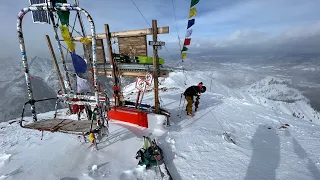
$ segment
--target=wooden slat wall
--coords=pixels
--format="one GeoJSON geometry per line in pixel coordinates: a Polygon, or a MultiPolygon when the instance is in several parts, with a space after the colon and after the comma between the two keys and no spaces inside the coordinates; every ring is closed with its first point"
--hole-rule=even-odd
{"type": "Polygon", "coordinates": [[[119,37],[118,40],[119,50],[120,54],[124,54],[132,56],[147,56],[147,42],[146,35],[142,36],[128,37],[119,37]]]}
{"type": "MultiPolygon", "coordinates": [[[[106,58],[105,54],[104,47],[103,39],[96,39],[97,43],[96,50],[97,59],[97,63],[104,63],[106,62],[106,58]]],[[[89,48],[91,57],[92,59],[92,45],[90,44],[86,46],[88,47],[86,48],[89,48]]]]}
{"type": "MultiPolygon", "coordinates": [[[[132,30],[116,32],[111,32],[111,36],[112,38],[117,37],[130,37],[137,36],[152,35],[152,28],[148,28],[144,29],[132,30]]],[[[158,27],[158,34],[168,34],[169,32],[169,27],[167,26],[165,27],[158,27]]],[[[96,36],[97,39],[106,39],[106,34],[104,33],[98,33],[96,36]]],[[[78,41],[83,37],[81,36],[75,36],[74,35],[73,40],[78,41]]],[[[87,36],[87,38],[91,38],[91,36],[87,36]]]]}

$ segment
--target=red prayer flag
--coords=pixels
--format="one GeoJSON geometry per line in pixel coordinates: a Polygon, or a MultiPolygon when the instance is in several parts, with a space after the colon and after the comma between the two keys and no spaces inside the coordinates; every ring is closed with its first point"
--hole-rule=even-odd
{"type": "Polygon", "coordinates": [[[186,46],[190,45],[191,41],[191,38],[185,38],[184,45],[185,46],[186,46]]]}

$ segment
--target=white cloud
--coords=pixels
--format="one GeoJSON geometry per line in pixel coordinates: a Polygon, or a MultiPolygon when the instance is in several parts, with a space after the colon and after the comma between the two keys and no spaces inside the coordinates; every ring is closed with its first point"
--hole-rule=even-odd
{"type": "MultiPolygon", "coordinates": [[[[196,18],[196,23],[193,27],[192,42],[192,48],[198,51],[213,48],[226,50],[228,48],[239,51],[245,49],[247,52],[250,48],[253,50],[267,48],[275,49],[275,44],[278,48],[289,50],[288,46],[295,51],[299,47],[299,51],[313,52],[318,46],[318,39],[320,26],[317,21],[320,17],[317,9],[320,5],[320,1],[316,0],[233,0],[213,0],[207,1],[201,0],[197,6],[198,12],[196,18]]],[[[81,1],[80,6],[86,8],[95,20],[96,32],[104,32],[103,24],[109,23],[111,31],[115,31],[145,28],[149,26],[131,1],[131,0],[108,1],[102,0],[94,0],[90,1],[81,1]]],[[[160,35],[160,39],[168,44],[167,46],[170,52],[179,52],[179,45],[177,41],[177,32],[171,0],[133,0],[150,24],[152,19],[158,19],[158,26],[170,26],[170,34],[164,35],[160,35]]],[[[19,45],[16,30],[16,23],[17,15],[20,9],[28,5],[28,1],[20,0],[19,3],[11,1],[5,1],[0,6],[0,20],[2,23],[0,30],[0,39],[2,43],[0,46],[2,56],[20,55],[19,50],[19,45]]],[[[44,35],[48,34],[53,38],[53,33],[51,25],[39,25],[32,24],[30,14],[25,17],[23,25],[26,41],[28,55],[45,54],[49,57],[44,35]]],[[[179,36],[183,39],[185,34],[190,0],[174,0],[179,31],[179,36]]],[[[86,32],[90,32],[88,28],[86,32]]]]}

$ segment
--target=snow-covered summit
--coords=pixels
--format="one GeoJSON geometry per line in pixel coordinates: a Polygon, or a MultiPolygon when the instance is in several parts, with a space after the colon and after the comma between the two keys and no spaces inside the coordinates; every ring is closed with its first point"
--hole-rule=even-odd
{"type": "Polygon", "coordinates": [[[292,88],[292,81],[289,79],[269,76],[259,81],[248,87],[248,92],[254,95],[264,97],[271,100],[277,101],[281,101],[291,103],[301,100],[308,101],[297,89],[292,88]]]}
{"type": "MultiPolygon", "coordinates": [[[[171,112],[171,126],[166,128],[167,132],[157,138],[159,145],[163,149],[165,161],[174,180],[212,179],[223,180],[227,179],[238,180],[274,179],[313,180],[320,178],[320,154],[318,150],[320,134],[320,126],[306,118],[302,119],[292,116],[293,107],[303,111],[307,117],[314,115],[306,109],[309,105],[302,98],[292,103],[271,100],[258,94],[255,95],[242,90],[230,88],[212,79],[212,73],[204,71],[187,72],[172,72],[168,78],[160,80],[160,99],[162,106],[171,112]],[[201,95],[199,108],[194,117],[186,117],[184,98],[181,101],[181,94],[187,86],[198,84],[201,80],[207,87],[207,92],[201,95]],[[228,137],[232,137],[233,144],[228,137]],[[284,129],[283,124],[288,124],[284,129]],[[226,132],[231,136],[225,136],[226,132]]],[[[91,150],[90,145],[79,141],[79,139],[73,135],[45,132],[41,141],[41,132],[23,129],[16,124],[0,123],[0,179],[74,179],[83,180],[118,179],[122,180],[141,179],[158,179],[159,175],[153,171],[138,166],[134,155],[142,145],[142,139],[127,129],[115,124],[110,123],[110,135],[101,145],[101,149],[97,151],[91,150]]],[[[125,98],[136,99],[134,83],[127,86],[125,90],[125,98]]],[[[143,103],[153,103],[153,92],[146,92],[143,103]]],[[[41,117],[51,117],[53,112],[49,112],[38,116],[41,117]]],[[[284,84],[271,83],[271,86],[275,86],[284,84]]],[[[269,83],[260,83],[267,86],[269,83]]]]}

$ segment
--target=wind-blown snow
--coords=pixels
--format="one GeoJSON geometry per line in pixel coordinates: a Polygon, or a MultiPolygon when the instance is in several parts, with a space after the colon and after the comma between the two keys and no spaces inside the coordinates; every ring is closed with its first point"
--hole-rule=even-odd
{"type": "MultiPolygon", "coordinates": [[[[313,111],[308,102],[297,90],[277,84],[271,84],[258,82],[252,85],[258,85],[262,88],[255,89],[251,86],[240,89],[232,89],[218,82],[215,78],[218,74],[209,71],[197,72],[172,72],[168,79],[161,78],[159,87],[162,107],[168,109],[171,113],[170,121],[171,126],[164,129],[157,136],[157,142],[164,152],[165,161],[174,180],[205,179],[217,179],[247,180],[268,179],[313,180],[320,179],[320,151],[320,127],[313,111]],[[207,87],[207,92],[201,95],[199,108],[194,117],[186,117],[184,98],[180,102],[181,94],[185,88],[191,85],[198,84],[201,80],[207,87]],[[288,93],[284,93],[280,96],[276,93],[269,94],[261,93],[260,90],[280,88],[282,90],[293,90],[298,96],[288,93]],[[284,102],[285,98],[293,98],[294,102],[284,102]],[[289,124],[284,128],[279,128],[285,124],[289,124]],[[292,116],[295,111],[297,116],[292,116]]],[[[0,167],[0,179],[85,179],[157,179],[158,174],[153,171],[138,166],[134,155],[142,146],[142,140],[140,136],[117,124],[110,124],[110,136],[100,144],[100,150],[96,151],[73,135],[45,132],[43,140],[41,140],[41,132],[24,129],[15,124],[0,123],[0,139],[0,159],[4,159],[4,165],[0,167]],[[6,158],[9,154],[11,158],[6,158]]],[[[136,95],[133,83],[125,88],[126,98],[135,99],[136,95]]],[[[153,92],[147,92],[144,96],[143,103],[151,103],[153,99],[153,92]]],[[[53,112],[48,112],[40,117],[51,117],[53,112]]],[[[269,77],[263,82],[271,82],[269,77]]],[[[163,121],[159,120],[155,124],[159,124],[163,121]]]]}

